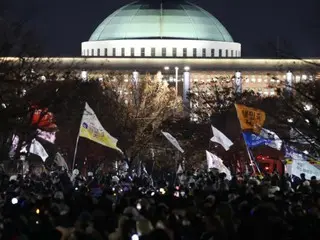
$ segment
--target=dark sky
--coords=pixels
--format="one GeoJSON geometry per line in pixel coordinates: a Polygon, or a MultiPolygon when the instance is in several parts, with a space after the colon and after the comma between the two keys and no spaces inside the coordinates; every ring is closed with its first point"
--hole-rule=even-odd
{"type": "MultiPolygon", "coordinates": [[[[320,0],[314,0],[196,0],[190,0],[211,13],[221,21],[233,37],[235,41],[242,43],[242,54],[246,57],[271,57],[275,56],[274,46],[276,46],[277,36],[281,47],[294,56],[307,57],[320,57],[320,0]]],[[[5,0],[8,1],[14,1],[18,3],[13,10],[21,15],[27,16],[32,19],[31,27],[35,29],[39,38],[39,43],[43,46],[45,54],[53,56],[78,56],[80,52],[81,41],[87,41],[91,34],[101,21],[122,5],[132,2],[128,0],[56,0],[52,1],[34,0],[5,0]],[[33,2],[33,4],[26,8],[26,2],[33,2]]]]}

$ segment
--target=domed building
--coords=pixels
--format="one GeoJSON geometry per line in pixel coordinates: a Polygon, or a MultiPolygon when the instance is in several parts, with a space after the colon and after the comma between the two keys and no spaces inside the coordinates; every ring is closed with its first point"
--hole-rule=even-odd
{"type": "MultiPolygon", "coordinates": [[[[160,78],[175,86],[177,92],[187,104],[187,93],[194,86],[204,86],[212,83],[227,82],[234,85],[238,91],[251,90],[267,96],[276,94],[276,89],[284,83],[291,84],[295,82],[312,80],[320,78],[319,66],[320,59],[262,59],[243,58],[241,52],[241,44],[234,41],[231,35],[218,19],[208,12],[195,4],[182,0],[138,0],[122,7],[106,17],[94,31],[88,41],[82,43],[81,50],[81,57],[65,58],[43,58],[43,64],[38,68],[47,68],[51,70],[55,67],[59,70],[71,69],[79,73],[80,78],[85,79],[94,78],[99,79],[110,71],[119,71],[125,76],[127,82],[133,79],[137,81],[144,73],[156,74],[160,78]],[[48,67],[44,66],[46,62],[50,63],[48,67]]],[[[1,60],[19,62],[20,58],[7,58],[1,60]]]]}
{"type": "Polygon", "coordinates": [[[82,43],[82,56],[91,57],[127,57],[178,58],[217,58],[221,57],[234,58],[241,56],[241,44],[234,42],[232,37],[223,25],[213,16],[208,12],[201,8],[189,2],[176,0],[167,1],[161,0],[137,1],[124,6],[113,13],[104,20],[96,29],[91,36],[88,42],[82,43]]]}

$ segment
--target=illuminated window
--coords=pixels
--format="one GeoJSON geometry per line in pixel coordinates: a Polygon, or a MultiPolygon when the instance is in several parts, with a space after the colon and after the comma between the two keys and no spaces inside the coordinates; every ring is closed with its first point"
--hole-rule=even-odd
{"type": "Polygon", "coordinates": [[[135,53],[134,55],[135,52],[135,49],[133,48],[131,48],[131,57],[134,57],[135,53]]]}
{"type": "Polygon", "coordinates": [[[145,57],[145,48],[141,48],[141,57],[145,57]]]}
{"type": "Polygon", "coordinates": [[[176,57],[177,55],[177,48],[173,48],[173,57],[176,57]]]}
{"type": "Polygon", "coordinates": [[[193,48],[193,57],[197,57],[197,49],[195,48],[193,48]]]}
{"type": "Polygon", "coordinates": [[[121,56],[124,57],[125,55],[125,48],[121,48],[121,56]]]}
{"type": "Polygon", "coordinates": [[[187,48],[183,48],[183,57],[187,57],[187,48]]]}
{"type": "Polygon", "coordinates": [[[233,57],[234,53],[233,49],[232,51],[231,49],[231,57],[233,57]]]}
{"type": "Polygon", "coordinates": [[[97,49],[97,55],[100,56],[100,49],[97,49]]]}
{"type": "Polygon", "coordinates": [[[155,48],[151,48],[151,55],[153,58],[154,56],[155,58],[156,52],[155,48]]]}
{"type": "Polygon", "coordinates": [[[219,55],[217,56],[222,57],[222,49],[219,49],[219,55]]]}
{"type": "Polygon", "coordinates": [[[104,55],[107,56],[108,56],[108,49],[106,47],[104,50],[104,55]]]}
{"type": "Polygon", "coordinates": [[[262,79],[260,78],[258,78],[258,82],[262,82],[262,79]]]}
{"type": "Polygon", "coordinates": [[[91,56],[94,56],[94,49],[91,49],[91,56]]]}
{"type": "Polygon", "coordinates": [[[166,57],[166,48],[162,48],[162,56],[165,57],[166,57]]]}
{"type": "Polygon", "coordinates": [[[227,48],[225,51],[225,56],[228,57],[229,57],[229,53],[227,48]]]}
{"type": "Polygon", "coordinates": [[[112,56],[116,56],[116,48],[113,48],[112,50],[113,52],[112,51],[112,56]]]}
{"type": "Polygon", "coordinates": [[[302,80],[307,80],[307,75],[303,74],[305,75],[302,75],[302,80]]]}
{"type": "Polygon", "coordinates": [[[202,57],[206,57],[206,49],[204,47],[202,50],[202,57]]]}
{"type": "Polygon", "coordinates": [[[211,49],[211,57],[214,57],[215,55],[215,50],[213,49],[211,49]]]}

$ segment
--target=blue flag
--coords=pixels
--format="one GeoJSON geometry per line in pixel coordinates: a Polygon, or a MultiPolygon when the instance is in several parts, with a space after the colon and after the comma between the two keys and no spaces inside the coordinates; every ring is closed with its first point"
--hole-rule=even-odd
{"type": "Polygon", "coordinates": [[[262,145],[267,145],[273,141],[271,139],[267,139],[259,135],[257,135],[253,133],[249,132],[245,132],[244,134],[243,132],[243,137],[248,147],[256,147],[262,145]]]}

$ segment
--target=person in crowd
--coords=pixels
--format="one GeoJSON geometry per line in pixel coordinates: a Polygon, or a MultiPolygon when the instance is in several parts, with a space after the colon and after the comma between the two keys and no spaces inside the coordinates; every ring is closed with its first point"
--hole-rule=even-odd
{"type": "Polygon", "coordinates": [[[55,240],[158,240],[283,240],[315,240],[320,239],[320,183],[315,176],[308,181],[303,173],[299,179],[294,180],[288,176],[280,176],[276,172],[263,177],[243,176],[235,176],[229,181],[224,173],[202,171],[182,173],[181,182],[173,183],[166,179],[153,179],[152,183],[142,177],[114,176],[100,173],[87,176],[72,176],[70,179],[67,173],[57,171],[51,174],[42,173],[40,176],[32,175],[23,176],[19,175],[9,176],[3,171],[0,175],[0,238],[7,240],[34,240],[38,239],[55,240]]]}

